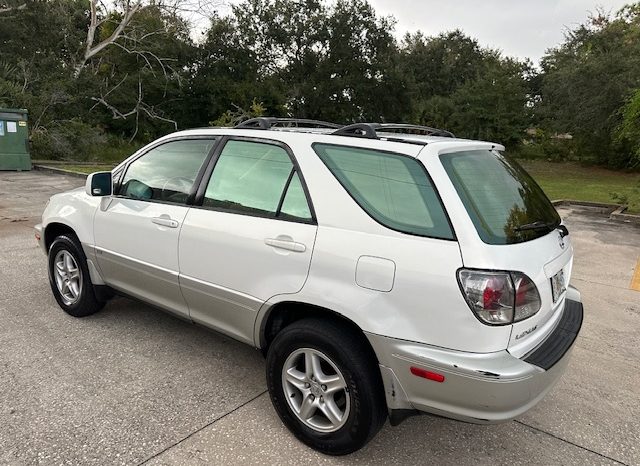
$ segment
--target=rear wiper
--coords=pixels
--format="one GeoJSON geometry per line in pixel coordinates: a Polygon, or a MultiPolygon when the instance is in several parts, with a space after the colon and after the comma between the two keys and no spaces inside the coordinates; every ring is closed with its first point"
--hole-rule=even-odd
{"type": "Polygon", "coordinates": [[[551,231],[558,227],[553,223],[549,223],[541,221],[537,221],[530,223],[526,224],[516,227],[514,230],[518,232],[522,231],[535,230],[547,229],[551,231]]]}

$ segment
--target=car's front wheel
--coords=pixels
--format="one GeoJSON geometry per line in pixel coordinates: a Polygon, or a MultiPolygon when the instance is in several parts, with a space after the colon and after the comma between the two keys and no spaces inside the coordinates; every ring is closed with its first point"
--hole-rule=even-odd
{"type": "Polygon", "coordinates": [[[54,296],[60,307],[69,314],[75,317],[83,317],[93,314],[101,309],[105,303],[96,297],[87,266],[85,256],[77,239],[72,235],[61,235],[54,240],[50,247],[48,257],[49,281],[54,296]]]}
{"type": "Polygon", "coordinates": [[[386,419],[386,408],[379,369],[371,350],[351,331],[333,322],[314,319],[305,319],[289,325],[278,334],[270,346],[267,356],[267,382],[273,404],[281,419],[294,435],[308,445],[326,454],[341,455],[353,452],[365,445],[378,431],[386,419]]]}

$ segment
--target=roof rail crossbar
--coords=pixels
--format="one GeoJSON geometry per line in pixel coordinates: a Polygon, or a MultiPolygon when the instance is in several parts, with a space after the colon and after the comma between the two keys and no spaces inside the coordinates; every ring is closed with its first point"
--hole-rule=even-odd
{"type": "Polygon", "coordinates": [[[361,137],[371,139],[378,139],[378,136],[376,130],[380,125],[375,123],[357,123],[345,126],[344,126],[331,133],[332,135],[351,136],[361,137]]]}
{"type": "Polygon", "coordinates": [[[378,125],[378,130],[384,132],[386,131],[391,132],[410,131],[430,136],[439,136],[446,137],[455,138],[454,134],[449,131],[441,129],[431,127],[427,126],[406,124],[398,124],[392,123],[390,124],[382,124],[378,125]]]}
{"type": "Polygon", "coordinates": [[[454,134],[446,130],[426,126],[405,124],[385,123],[357,123],[342,127],[331,134],[336,135],[363,137],[371,139],[380,139],[378,132],[402,133],[406,134],[407,132],[415,134],[420,134],[430,136],[438,136],[455,138],[454,134]]]}
{"type": "Polygon", "coordinates": [[[342,125],[318,120],[308,119],[287,118],[265,117],[255,117],[242,122],[235,126],[235,128],[243,129],[260,129],[267,130],[273,127],[287,127],[292,128],[299,127],[322,128],[336,129],[341,128],[342,125]]]}

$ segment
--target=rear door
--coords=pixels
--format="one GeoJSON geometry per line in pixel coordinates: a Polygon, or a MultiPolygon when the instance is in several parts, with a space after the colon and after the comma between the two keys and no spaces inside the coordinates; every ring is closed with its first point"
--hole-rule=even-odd
{"type": "Polygon", "coordinates": [[[298,292],[302,287],[307,277],[317,229],[312,207],[301,173],[289,148],[275,141],[234,138],[223,141],[212,158],[197,197],[196,204],[185,216],[179,243],[180,284],[193,321],[201,323],[252,344],[255,318],[261,305],[274,295],[298,292]]]}
{"type": "Polygon", "coordinates": [[[115,195],[101,205],[94,218],[95,245],[97,261],[105,281],[113,287],[184,317],[188,317],[188,309],[180,291],[178,279],[178,238],[182,224],[189,208],[190,196],[195,195],[196,179],[215,142],[213,138],[170,141],[154,147],[128,165],[117,186],[115,195]]]}

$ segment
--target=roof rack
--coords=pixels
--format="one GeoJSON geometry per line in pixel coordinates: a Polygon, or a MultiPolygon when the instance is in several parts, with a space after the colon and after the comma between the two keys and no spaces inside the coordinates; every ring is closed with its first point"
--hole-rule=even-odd
{"type": "Polygon", "coordinates": [[[379,139],[378,132],[402,133],[403,134],[417,134],[431,136],[437,136],[455,138],[454,134],[445,130],[425,126],[405,124],[391,124],[369,123],[357,123],[341,127],[330,134],[338,135],[362,137],[372,139],[379,139]]]}
{"type": "Polygon", "coordinates": [[[242,129],[255,129],[268,130],[272,128],[289,128],[328,129],[335,130],[328,134],[336,135],[367,138],[368,139],[386,139],[384,140],[421,144],[425,142],[403,138],[402,135],[422,135],[455,138],[454,134],[445,130],[426,126],[406,124],[386,123],[357,123],[344,126],[334,123],[310,119],[265,117],[258,117],[249,119],[236,125],[235,128],[242,129]],[[381,136],[377,133],[397,133],[398,137],[381,136]]]}
{"type": "Polygon", "coordinates": [[[411,134],[421,134],[431,136],[437,136],[455,138],[455,135],[449,131],[437,128],[422,125],[400,124],[380,124],[379,131],[386,132],[401,132],[406,134],[407,130],[411,134]]]}
{"type": "Polygon", "coordinates": [[[267,117],[259,117],[255,118],[249,119],[236,125],[235,128],[242,129],[260,129],[267,130],[273,127],[283,127],[294,128],[298,127],[311,128],[321,128],[338,129],[342,127],[342,125],[328,122],[310,119],[285,118],[267,117]]]}

